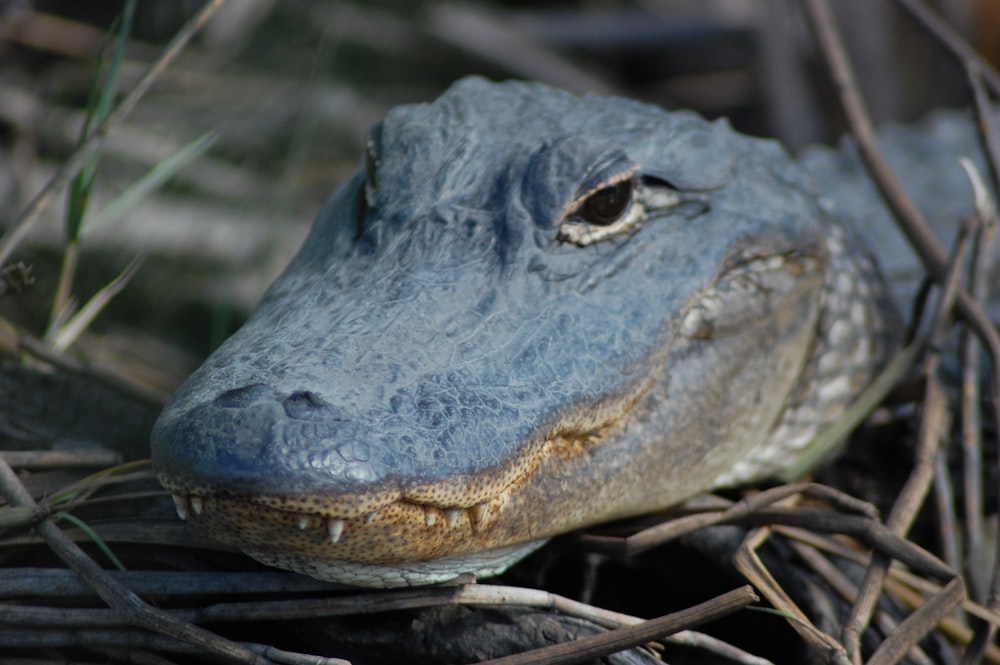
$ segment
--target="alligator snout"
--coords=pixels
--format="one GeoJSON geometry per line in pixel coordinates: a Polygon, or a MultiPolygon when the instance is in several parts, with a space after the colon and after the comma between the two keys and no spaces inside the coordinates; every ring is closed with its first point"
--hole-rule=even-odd
{"type": "Polygon", "coordinates": [[[157,449],[158,471],[174,478],[185,478],[176,489],[196,493],[209,487],[214,491],[282,495],[313,489],[304,470],[321,470],[327,476],[361,484],[373,479],[368,446],[343,409],[338,409],[310,390],[283,391],[263,383],[252,384],[226,390],[206,403],[197,404],[171,419],[163,419],[157,426],[154,441],[170,440],[170,446],[157,449]]]}
{"type": "Polygon", "coordinates": [[[401,462],[394,459],[420,448],[442,450],[437,440],[457,422],[445,423],[442,415],[428,420],[437,423],[437,433],[425,431],[421,442],[419,427],[388,443],[376,429],[380,418],[388,418],[392,408],[350,417],[347,409],[334,406],[314,390],[284,391],[260,381],[225,390],[209,400],[169,412],[158,421],[152,436],[157,475],[172,494],[180,517],[237,545],[262,561],[323,577],[376,586],[397,586],[414,580],[443,580],[454,576],[456,567],[486,575],[498,572],[542,542],[542,538],[512,543],[511,533],[530,533],[529,513],[513,505],[512,490],[540,462],[541,448],[510,460],[503,468],[456,478],[442,463],[440,478],[405,472],[415,461],[401,462]],[[449,553],[471,549],[477,554],[449,563],[449,553]],[[405,574],[394,566],[384,566],[386,559],[409,562],[405,574]]]}

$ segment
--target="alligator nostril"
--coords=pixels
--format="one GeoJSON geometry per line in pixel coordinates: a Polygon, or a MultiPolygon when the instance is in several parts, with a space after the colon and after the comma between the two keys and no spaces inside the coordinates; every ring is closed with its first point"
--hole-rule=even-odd
{"type": "Polygon", "coordinates": [[[315,393],[310,390],[293,392],[284,400],[283,405],[287,415],[293,418],[297,418],[308,417],[308,415],[318,409],[327,409],[331,406],[315,393]]]}
{"type": "Polygon", "coordinates": [[[290,394],[289,396],[285,401],[286,404],[300,404],[304,406],[319,407],[327,405],[318,395],[310,391],[300,391],[290,394]]]}
{"type": "Polygon", "coordinates": [[[256,383],[226,391],[220,394],[215,400],[216,405],[226,408],[243,408],[261,400],[274,397],[276,392],[272,387],[262,383],[256,383]]]}

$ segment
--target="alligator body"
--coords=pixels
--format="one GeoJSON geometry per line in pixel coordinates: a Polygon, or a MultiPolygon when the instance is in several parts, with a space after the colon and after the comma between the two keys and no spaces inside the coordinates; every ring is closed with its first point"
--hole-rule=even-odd
{"type": "MultiPolygon", "coordinates": [[[[370,133],[364,166],[325,205],[300,253],[270,289],[249,322],[211,356],[167,405],[151,435],[154,469],[188,521],[264,562],[322,578],[377,587],[444,581],[464,572],[495,574],[552,536],[586,525],[651,511],[713,488],[770,477],[800,460],[811,440],[877,372],[893,345],[899,319],[862,235],[892,224],[853,156],[826,150],[794,162],[775,142],[739,136],[726,125],[621,99],[577,98],[541,85],[461,80],[434,103],[396,108],[370,133]]],[[[954,222],[972,209],[972,193],[955,155],[977,150],[972,130],[944,120],[949,136],[902,131],[892,158],[926,157],[918,184],[934,215],[954,222]]]]}

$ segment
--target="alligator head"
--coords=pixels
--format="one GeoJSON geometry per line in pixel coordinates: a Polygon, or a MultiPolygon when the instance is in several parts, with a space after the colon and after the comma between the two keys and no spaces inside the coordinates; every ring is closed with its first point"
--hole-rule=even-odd
{"type": "Polygon", "coordinates": [[[152,453],[155,472],[190,522],[265,562],[323,578],[376,586],[430,583],[468,572],[495,574],[551,536],[589,524],[660,509],[713,487],[763,477],[794,461],[815,430],[834,417],[876,368],[881,357],[880,282],[862,253],[845,251],[848,231],[826,219],[803,176],[775,143],[738,136],[727,125],[620,99],[580,98],[539,85],[466,79],[432,103],[396,108],[370,133],[363,167],[328,200],[298,256],[272,286],[247,324],[219,348],[176,394],[153,429],[152,453]]]}

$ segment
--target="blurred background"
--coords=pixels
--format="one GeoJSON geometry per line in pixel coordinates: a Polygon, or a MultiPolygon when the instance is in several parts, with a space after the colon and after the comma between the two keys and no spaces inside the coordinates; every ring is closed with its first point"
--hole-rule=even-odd
{"type": "MultiPolygon", "coordinates": [[[[671,108],[692,108],[710,117],[726,116],[741,132],[778,138],[793,152],[810,143],[836,141],[844,126],[797,0],[581,0],[561,2],[353,2],[345,0],[234,0],[225,5],[122,125],[113,130],[102,153],[87,215],[96,215],[134,182],[183,146],[211,131],[216,139],[208,151],[112,222],[88,230],[82,239],[74,296],[83,301],[114,278],[133,257],[145,257],[138,273],[75,346],[75,352],[95,364],[144,359],[145,380],[167,391],[244,319],[268,284],[297,249],[321,203],[356,166],[363,135],[393,105],[433,99],[454,80],[467,75],[540,80],[581,94],[626,95],[671,108]]],[[[101,53],[109,51],[109,30],[124,5],[117,1],[9,0],[0,4],[0,229],[9,227],[76,145],[101,53]]],[[[876,121],[913,121],[934,107],[966,105],[965,81],[953,62],[889,2],[833,2],[876,121]]],[[[18,329],[42,335],[63,259],[63,195],[12,258],[31,265],[36,284],[18,297],[0,300],[0,350],[16,348],[18,329]]],[[[138,5],[117,91],[127,92],[162,47],[202,4],[193,0],[143,0],[138,5]]],[[[933,6],[994,63],[1000,58],[1000,0],[938,0],[933,6]]]]}

